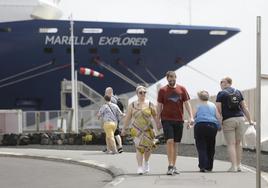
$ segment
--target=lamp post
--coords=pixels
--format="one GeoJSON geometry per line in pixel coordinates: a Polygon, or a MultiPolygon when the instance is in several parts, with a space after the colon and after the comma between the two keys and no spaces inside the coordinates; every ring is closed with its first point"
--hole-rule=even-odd
{"type": "Polygon", "coordinates": [[[256,188],[260,188],[261,186],[261,174],[260,163],[261,155],[260,157],[261,151],[261,17],[259,16],[257,16],[257,26],[256,54],[256,102],[257,106],[256,111],[256,188]]]}
{"type": "Polygon", "coordinates": [[[71,41],[71,84],[72,92],[71,97],[73,114],[72,123],[72,131],[76,132],[77,134],[78,130],[78,120],[77,116],[78,112],[77,105],[77,95],[76,93],[77,91],[76,87],[78,85],[74,82],[78,82],[77,81],[75,78],[75,73],[74,56],[74,36],[73,32],[74,30],[74,23],[72,13],[70,16],[70,23],[71,41]]]}

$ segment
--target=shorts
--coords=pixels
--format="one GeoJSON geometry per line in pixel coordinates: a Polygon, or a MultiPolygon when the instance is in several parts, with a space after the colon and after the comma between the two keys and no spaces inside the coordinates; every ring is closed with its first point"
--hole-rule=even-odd
{"type": "Polygon", "coordinates": [[[223,121],[222,127],[226,143],[229,144],[234,144],[238,141],[240,141],[242,140],[243,132],[244,121],[244,117],[231,117],[233,118],[229,118],[223,121]]]}
{"type": "Polygon", "coordinates": [[[114,137],[114,133],[116,129],[116,127],[117,127],[115,122],[109,121],[111,122],[104,122],[103,128],[105,132],[106,136],[106,138],[112,138],[114,137]]]}
{"type": "Polygon", "coordinates": [[[164,135],[166,142],[169,139],[174,139],[175,142],[181,142],[181,140],[183,132],[183,126],[184,122],[182,121],[163,120],[162,119],[162,124],[164,135]]]}

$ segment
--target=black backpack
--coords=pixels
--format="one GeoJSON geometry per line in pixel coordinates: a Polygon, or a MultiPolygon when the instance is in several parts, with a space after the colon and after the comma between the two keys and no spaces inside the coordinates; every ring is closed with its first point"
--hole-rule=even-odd
{"type": "Polygon", "coordinates": [[[232,111],[239,110],[240,108],[241,97],[240,93],[236,90],[235,89],[233,93],[232,91],[232,93],[226,90],[224,90],[227,94],[228,92],[227,101],[227,105],[228,109],[232,111]]]}
{"type": "Polygon", "coordinates": [[[121,111],[122,112],[124,112],[124,106],[122,102],[121,103],[120,99],[117,99],[117,105],[121,111]]]}

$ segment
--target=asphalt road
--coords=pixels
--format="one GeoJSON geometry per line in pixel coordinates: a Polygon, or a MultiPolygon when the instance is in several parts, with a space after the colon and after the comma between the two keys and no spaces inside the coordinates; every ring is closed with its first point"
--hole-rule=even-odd
{"type": "Polygon", "coordinates": [[[111,175],[99,170],[85,166],[70,164],[59,162],[48,161],[32,159],[15,158],[5,157],[0,157],[0,187],[5,188],[80,188],[93,187],[95,188],[102,187],[106,184],[112,180],[111,175]]]}

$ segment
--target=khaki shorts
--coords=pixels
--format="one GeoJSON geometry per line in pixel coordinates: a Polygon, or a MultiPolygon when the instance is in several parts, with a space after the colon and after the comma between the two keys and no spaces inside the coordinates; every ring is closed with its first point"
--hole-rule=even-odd
{"type": "Polygon", "coordinates": [[[238,141],[240,141],[242,140],[243,132],[244,121],[244,117],[231,117],[233,118],[229,118],[223,121],[223,125],[222,126],[225,139],[226,143],[229,144],[234,144],[238,141]]]}
{"type": "Polygon", "coordinates": [[[114,133],[116,129],[117,128],[116,123],[111,121],[112,122],[104,122],[103,128],[105,132],[107,138],[112,138],[114,137],[114,133]]]}

